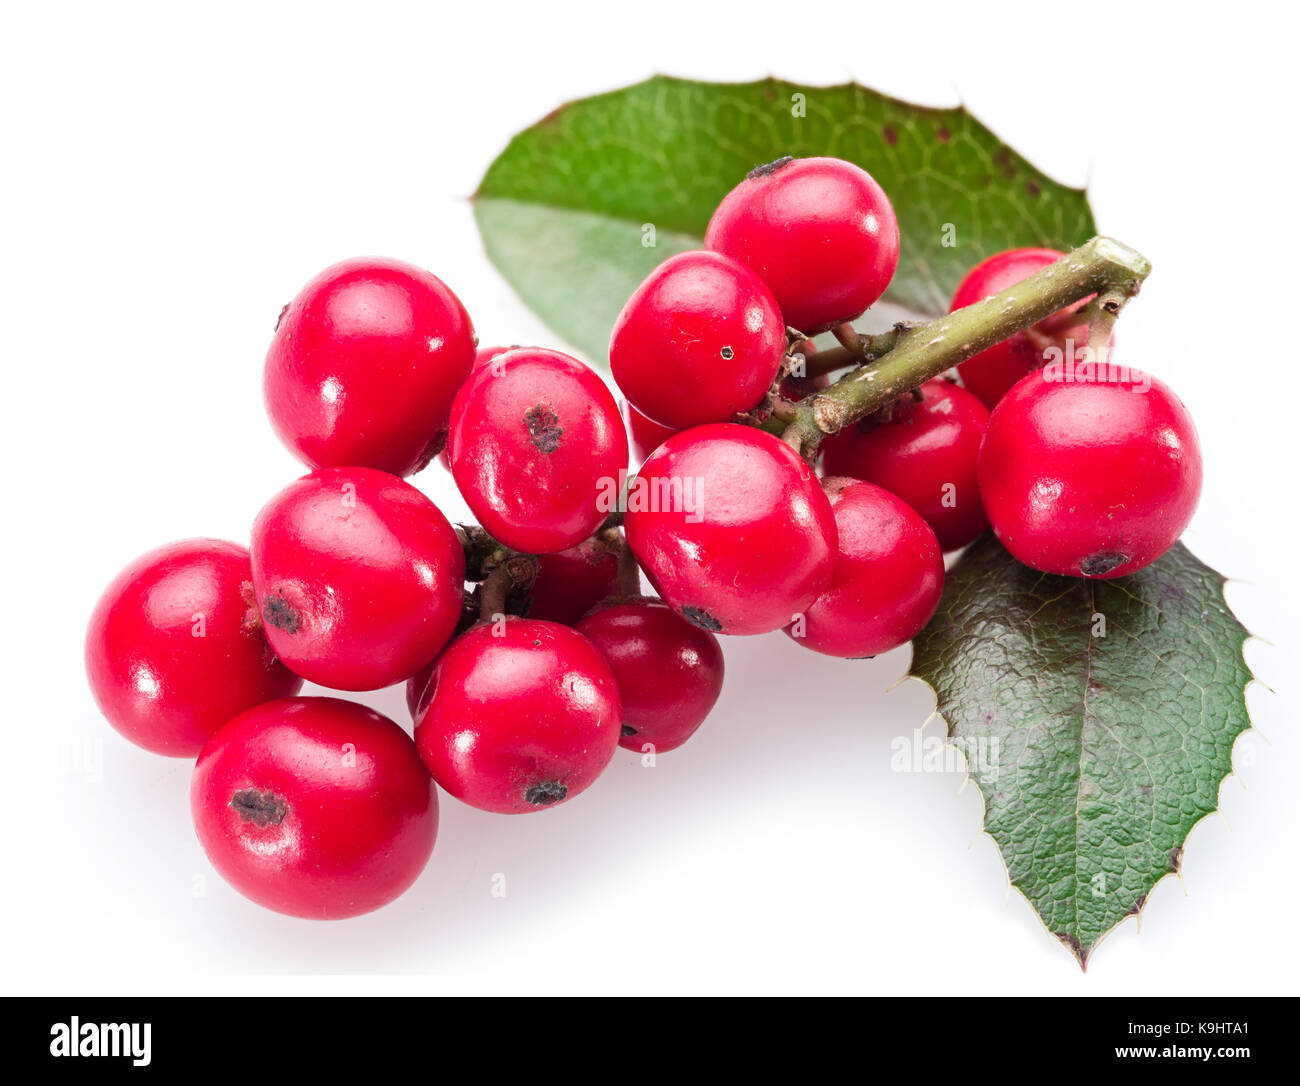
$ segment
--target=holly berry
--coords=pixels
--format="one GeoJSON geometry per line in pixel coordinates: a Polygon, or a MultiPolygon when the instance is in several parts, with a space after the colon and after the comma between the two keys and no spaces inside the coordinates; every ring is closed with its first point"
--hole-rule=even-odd
{"type": "Polygon", "coordinates": [[[789,445],[760,429],[733,424],[714,424],[685,431],[670,439],[644,462],[628,495],[625,528],[627,543],[661,597],[677,612],[708,631],[755,635],[780,628],[811,604],[828,583],[835,562],[835,518],[812,470],[789,445]]]}
{"type": "MultiPolygon", "coordinates": [[[[1088,298],[1026,330],[979,353],[957,367],[964,385],[991,410],[1013,385],[1029,373],[1044,366],[1048,360],[1045,352],[1053,348],[1066,351],[1072,341],[1081,348],[1088,343],[1087,323],[1079,321],[1076,314],[1088,298]]],[[[995,254],[973,267],[959,285],[953,297],[950,312],[975,303],[1012,286],[1065,255],[1057,250],[1042,248],[1021,248],[995,254]]]]}
{"type": "Polygon", "coordinates": [[[432,274],[400,261],[361,257],[336,264],[316,276],[282,311],[265,364],[264,391],[270,418],[280,438],[302,460],[312,467],[365,466],[404,476],[422,469],[439,447],[453,397],[469,371],[475,352],[475,333],[464,307],[448,287],[432,274]]]}
{"type": "Polygon", "coordinates": [[[1135,372],[1108,366],[1090,373],[1088,382],[1052,380],[1048,371],[1039,371],[1019,381],[992,412],[981,448],[978,473],[981,498],[998,539],[1020,561],[1043,572],[1097,578],[1119,577],[1145,567],[1166,552],[1185,530],[1198,502],[1202,478],[1201,453],[1194,425],[1184,405],[1164,383],[1135,372]]]}
{"type": "Polygon", "coordinates": [[[394,476],[367,468],[326,468],[298,479],[270,500],[254,522],[252,542],[252,575],[259,609],[270,645],[294,672],[314,682],[344,691],[377,689],[406,679],[429,661],[450,637],[461,613],[465,564],[462,543],[436,506],[418,490],[394,476]]]}
{"type": "Polygon", "coordinates": [[[743,263],[717,252],[693,251],[676,254],[658,266],[635,291],[615,321],[609,351],[612,375],[629,402],[659,424],[677,429],[713,422],[724,422],[755,407],[763,400],[776,378],[785,348],[785,325],[772,293],[760,278],[743,263]]]}
{"type": "Polygon", "coordinates": [[[528,617],[570,625],[575,623],[594,606],[614,591],[618,572],[617,550],[596,536],[562,551],[537,556],[537,574],[529,595],[528,617]]]}
{"type": "Polygon", "coordinates": [[[857,317],[882,295],[892,279],[899,258],[899,234],[896,216],[884,191],[866,171],[845,160],[826,157],[786,158],[756,168],[720,202],[707,227],[706,246],[745,263],[769,286],[786,323],[810,335],[857,317]]]}
{"type": "Polygon", "coordinates": [[[989,525],[979,498],[977,475],[978,451],[989,413],[973,394],[944,379],[929,381],[919,389],[920,401],[908,395],[887,409],[846,428],[823,442],[823,468],[827,476],[848,476],[875,483],[906,501],[928,522],[945,552],[967,545],[989,525]]]}
{"type": "MultiPolygon", "coordinates": [[[[488,367],[501,355],[515,348],[506,346],[488,346],[479,348],[476,352],[471,368],[471,372],[475,372],[480,369],[488,367]]],[[[438,460],[443,467],[450,471],[450,460],[448,450],[444,442],[444,447],[438,452],[438,460]]]]}
{"type": "Polygon", "coordinates": [[[439,814],[436,793],[408,735],[389,718],[362,706],[333,698],[301,697],[268,702],[237,715],[211,738],[200,754],[191,780],[191,809],[200,844],[217,870],[237,891],[261,905],[292,916],[315,919],[341,919],[372,911],[392,901],[411,885],[427,863],[435,841],[439,814]]]}
{"type": "Polygon", "coordinates": [[[625,400],[620,400],[620,407],[625,419],[634,464],[642,461],[669,438],[680,431],[673,428],[664,426],[647,417],[634,406],[625,400]]]}
{"type": "Polygon", "coordinates": [[[562,550],[590,537],[608,513],[601,500],[616,495],[620,475],[628,466],[628,442],[615,400],[599,377],[583,363],[559,352],[537,348],[519,348],[498,356],[492,365],[473,372],[458,394],[452,408],[448,447],[454,481],[479,522],[497,541],[517,550],[537,555],[562,550]]]}
{"type": "Polygon", "coordinates": [[[643,598],[607,603],[588,614],[576,627],[601,653],[613,669],[623,709],[620,746],[640,752],[649,743],[657,753],[677,748],[695,733],[720,696],[724,673],[724,661],[719,643],[712,633],[684,620],[661,601],[643,598]]]}
{"type": "Polygon", "coordinates": [[[937,607],[942,591],[944,568],[937,537],[918,513],[896,496],[873,484],[850,478],[829,478],[824,482],[838,529],[838,548],[833,575],[826,590],[785,631],[798,643],[825,655],[849,658],[872,657],[910,641],[927,623],[937,607]]]}
{"type": "Polygon", "coordinates": [[[159,547],[128,565],[107,587],[92,613],[85,645],[85,663],[91,691],[111,726],[137,745],[157,753],[193,758],[217,729],[235,715],[258,703],[295,693],[303,682],[279,662],[265,639],[252,601],[249,551],[233,543],[211,539],[191,539],[159,547]]]}
{"type": "Polygon", "coordinates": [[[570,799],[586,789],[609,763],[618,744],[622,715],[616,679],[605,660],[588,640],[570,628],[549,622],[510,617],[476,626],[454,641],[436,662],[415,729],[416,744],[428,770],[443,789],[474,807],[507,814],[535,811],[570,799]]]}

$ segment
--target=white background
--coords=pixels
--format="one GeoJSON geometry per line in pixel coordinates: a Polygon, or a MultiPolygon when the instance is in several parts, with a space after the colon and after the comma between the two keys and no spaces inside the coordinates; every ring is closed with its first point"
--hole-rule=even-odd
{"type": "MultiPolygon", "coordinates": [[[[271,974],[255,990],[1169,993],[1296,992],[1296,802],[1300,747],[1294,728],[1296,370],[1293,121],[1296,93],[1292,37],[1256,7],[897,5],[622,5],[384,4],[7,4],[0,29],[5,607],[4,870],[0,907],[0,986],[9,992],[248,991],[243,974],[271,974]],[[864,664],[816,658],[779,635],[727,642],[728,685],[714,716],[690,745],[647,771],[626,751],[592,791],[558,810],[518,819],[481,813],[444,798],[439,847],[414,891],[380,913],[330,926],[286,919],[244,902],[211,871],[189,826],[186,764],[135,750],[99,719],[83,680],[80,645],[87,615],[104,583],[136,554],[170,539],[209,534],[243,541],[259,504],[301,470],[271,435],[260,401],[260,366],[279,307],[320,267],[353,253],[386,253],[429,266],[463,297],[485,342],[550,340],[484,258],[466,198],[509,136],[567,99],[624,85],[657,71],[725,81],[775,75],[820,84],[854,79],[921,103],[966,105],[1037,164],[1066,183],[1089,183],[1099,225],[1155,260],[1149,285],[1120,322],[1124,360],[1150,368],[1180,392],[1199,423],[1206,457],[1205,494],[1186,541],[1201,558],[1234,577],[1228,601],[1260,637],[1246,652],[1263,683],[1248,694],[1259,732],[1240,741],[1221,809],[1191,834],[1181,878],[1159,884],[1139,925],[1129,920],[1098,949],[1086,978],[1013,891],[962,774],[891,773],[888,746],[926,720],[932,698],[919,682],[886,690],[907,668],[908,648],[864,664]],[[507,878],[505,899],[489,895],[495,873],[507,878]]],[[[417,479],[454,519],[463,508],[436,466],[417,479]]],[[[364,699],[404,721],[400,690],[364,699]]]]}

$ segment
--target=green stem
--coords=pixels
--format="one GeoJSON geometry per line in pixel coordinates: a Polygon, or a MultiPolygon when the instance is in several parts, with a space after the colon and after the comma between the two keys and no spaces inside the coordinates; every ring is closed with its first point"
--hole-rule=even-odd
{"type": "MultiPolygon", "coordinates": [[[[1028,278],[984,300],[924,324],[895,327],[891,347],[879,360],[862,365],[823,391],[801,401],[782,437],[811,461],[821,440],[994,344],[999,343],[1091,295],[1098,295],[1099,308],[1113,321],[1125,302],[1136,294],[1150,271],[1150,262],[1139,253],[1114,239],[1097,237],[1028,278]]],[[[1109,340],[1108,327],[1102,343],[1109,340]]]]}

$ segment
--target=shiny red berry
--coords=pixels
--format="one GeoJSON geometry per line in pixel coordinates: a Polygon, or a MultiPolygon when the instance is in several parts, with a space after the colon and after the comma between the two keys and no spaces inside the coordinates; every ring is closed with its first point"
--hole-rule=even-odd
{"type": "Polygon", "coordinates": [[[273,497],[259,513],[252,531],[252,572],[259,610],[271,645],[292,671],[318,684],[342,690],[370,690],[405,680],[432,659],[452,633],[461,614],[465,563],[462,545],[444,516],[420,491],[392,475],[366,468],[327,468],[302,477],[273,497]]]}
{"type": "Polygon", "coordinates": [[[506,814],[534,811],[569,800],[587,788],[607,766],[618,744],[622,719],[617,684],[609,666],[594,646],[574,630],[554,623],[512,617],[476,626],[454,641],[437,660],[415,729],[416,747],[434,779],[450,794],[475,807],[506,814]]]}
{"type": "Polygon", "coordinates": [[[972,393],[946,380],[933,380],[920,387],[921,401],[907,395],[887,409],[846,428],[823,442],[823,466],[826,476],[848,476],[871,482],[902,498],[927,520],[945,552],[967,545],[989,525],[979,498],[977,475],[978,451],[989,412],[972,393]]]}
{"type": "Polygon", "coordinates": [[[713,422],[724,422],[759,405],[775,381],[785,348],[785,326],[771,291],[750,268],[726,255],[702,250],[676,254],[658,266],[634,292],[615,322],[609,348],[611,374],[630,403],[659,424],[677,429],[713,422]]]}
{"type": "Polygon", "coordinates": [[[628,495],[625,528],[628,544],[660,596],[681,615],[707,630],[732,634],[759,634],[780,628],[811,604],[828,583],[834,564],[836,534],[834,514],[811,469],[789,445],[760,429],[733,424],[715,424],[686,430],[666,442],[642,466],[628,495]]]}
{"type": "MultiPolygon", "coordinates": [[[[1068,351],[1072,342],[1080,350],[1088,343],[1088,326],[1077,321],[1076,312],[1089,298],[1046,319],[1032,328],[981,352],[957,367],[964,385],[991,410],[1014,384],[1029,373],[1044,366],[1049,359],[1046,353],[1052,350],[1068,351]]],[[[973,267],[959,285],[952,299],[950,311],[966,307],[1010,287],[1065,255],[1054,249],[1021,248],[995,254],[973,267]]]]}
{"type": "Polygon", "coordinates": [[[833,575],[824,593],[785,631],[800,644],[817,652],[836,657],[857,658],[877,655],[908,642],[922,629],[936,610],[942,591],[944,568],[938,542],[926,522],[900,498],[873,484],[847,478],[831,478],[824,481],[838,528],[838,551],[833,575]]]}
{"type": "Polygon", "coordinates": [[[826,157],[783,159],[756,168],[720,202],[707,227],[706,246],[748,264],[769,286],[786,323],[806,333],[814,333],[859,316],[883,294],[891,280],[899,259],[899,234],[896,216],[884,191],[866,171],[845,160],[826,157]]]}
{"type": "Polygon", "coordinates": [[[1087,380],[1053,380],[1051,370],[1035,372],[1018,383],[991,414],[979,458],[979,485],[984,506],[998,539],[1020,561],[1043,572],[1108,579],[1134,572],[1161,557],[1181,535],[1197,506],[1202,480],[1201,454],[1195,427],[1184,405],[1164,383],[1136,372],[1109,366],[1089,372],[1087,380]]]}
{"type": "Polygon", "coordinates": [[[670,437],[679,432],[673,428],[664,426],[649,418],[625,400],[620,400],[620,408],[624,416],[629,437],[633,464],[639,464],[670,437]]]}
{"type": "Polygon", "coordinates": [[[536,578],[530,592],[527,617],[573,625],[589,610],[615,590],[618,571],[617,551],[598,537],[593,537],[562,551],[537,556],[536,578]]]}
{"type": "Polygon", "coordinates": [[[463,497],[484,529],[506,546],[535,555],[562,550],[590,537],[605,517],[628,463],[628,443],[616,401],[595,372],[577,360],[554,350],[522,348],[505,353],[472,374],[456,397],[452,410],[448,446],[453,476],[463,497]]]}
{"type": "Polygon", "coordinates": [[[724,678],[724,659],[715,635],[683,619],[660,600],[637,599],[608,603],[592,611],[575,628],[592,642],[610,664],[618,685],[623,710],[620,746],[642,752],[648,743],[657,753],[677,748],[694,734],[718,700],[724,678]]]}
{"type": "Polygon", "coordinates": [[[475,348],[475,331],[460,301],[437,277],[411,265],[388,259],[360,258],[336,264],[313,279],[282,311],[266,362],[263,390],[271,420],[282,441],[311,467],[366,466],[405,476],[423,468],[439,446],[453,397],[470,370],[475,348]]]}
{"type": "MultiPolygon", "coordinates": [[[[471,368],[471,373],[491,365],[497,357],[515,348],[504,346],[488,346],[479,348],[476,352],[471,368]]],[[[438,462],[450,472],[450,461],[448,449],[444,441],[444,446],[438,454],[438,462]]]]}
{"type": "Polygon", "coordinates": [[[278,661],[263,634],[253,603],[249,554],[242,546],[215,539],[191,539],[159,547],[131,563],[107,587],[92,613],[85,645],[85,663],[92,693],[109,723],[129,740],[153,752],[192,758],[219,727],[237,714],[261,702],[294,694],[303,682],[278,661]]]}
{"type": "Polygon", "coordinates": [[[408,735],[391,720],[363,706],[331,698],[303,697],[268,702],[238,715],[215,734],[199,756],[191,781],[191,810],[200,843],[215,868],[236,890],[260,905],[291,916],[314,919],[339,919],[363,914],[387,904],[408,888],[424,868],[435,843],[438,821],[437,795],[408,735]]]}
{"type": "MultiPolygon", "coordinates": [[[[436,656],[405,682],[405,703],[413,721],[417,719],[429,690],[430,681],[437,661],[436,656]]],[[[478,623],[479,619],[479,603],[475,597],[465,593],[463,597],[462,613],[452,637],[452,641],[478,623]]]]}

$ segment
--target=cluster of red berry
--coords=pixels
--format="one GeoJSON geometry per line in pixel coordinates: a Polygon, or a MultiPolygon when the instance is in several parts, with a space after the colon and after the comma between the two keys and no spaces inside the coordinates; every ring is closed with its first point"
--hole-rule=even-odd
{"type": "MultiPolygon", "coordinates": [[[[128,739],[160,753],[197,758],[190,799],[199,837],[216,868],[246,896],[281,912],[324,919],[359,914],[393,900],[424,868],[437,832],[436,784],[466,803],[494,812],[531,812],[575,797],[603,771],[620,745],[639,752],[672,750],[695,732],[720,695],[724,665],[716,635],[784,631],[807,648],[844,658],[874,655],[909,641],[935,612],[944,578],[942,552],[966,545],[990,524],[1016,557],[1049,572],[1112,577],[1144,566],[1173,544],[1193,511],[1201,477],[1195,435],[1182,404],[1155,381],[1137,395],[1133,380],[1051,384],[1040,376],[1044,344],[1075,336],[1078,314],[1066,312],[967,361],[959,384],[939,379],[824,442],[823,479],[795,448],[758,424],[822,386],[791,364],[816,354],[809,337],[858,317],[884,293],[898,264],[899,228],[887,196],[864,170],[836,158],[781,160],[755,170],[716,208],[703,249],[665,260],[632,296],[613,329],[609,360],[627,412],[590,368],[557,350],[481,348],[461,302],[437,277],[397,261],[358,259],[326,269],[281,312],[264,372],[267,407],[279,436],[313,470],[272,497],[254,520],[250,546],[192,539],[148,553],[113,580],[92,616],[86,651],[91,687],[105,715],[128,739]],[[336,690],[367,691],[406,681],[415,742],[391,719],[342,699],[294,697],[305,679],[336,690]],[[479,523],[456,528],[405,478],[439,458],[479,523]],[[629,430],[645,461],[629,480],[629,430]],[[643,570],[659,598],[639,594],[643,570]]],[[[961,284],[953,308],[992,294],[1061,254],[1025,249],[986,260],[961,284]]]]}

